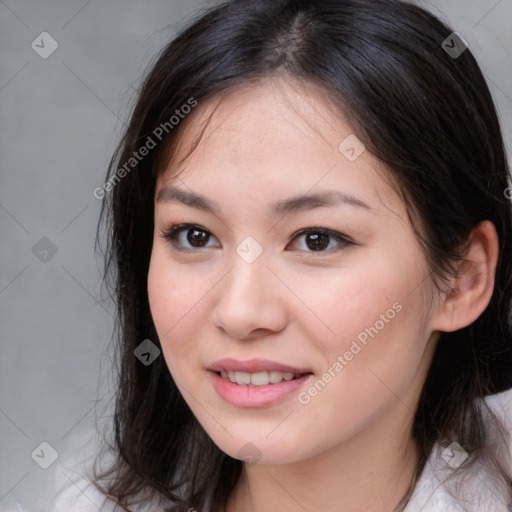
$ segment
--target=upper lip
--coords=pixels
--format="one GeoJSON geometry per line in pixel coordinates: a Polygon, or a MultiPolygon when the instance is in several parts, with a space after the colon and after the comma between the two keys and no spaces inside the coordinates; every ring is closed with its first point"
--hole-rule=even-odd
{"type": "Polygon", "coordinates": [[[225,358],[216,361],[210,365],[208,369],[217,372],[224,371],[245,372],[252,373],[266,371],[277,371],[285,373],[292,373],[296,374],[311,373],[309,369],[295,367],[274,361],[259,359],[252,359],[245,361],[238,360],[231,358],[225,358]]]}

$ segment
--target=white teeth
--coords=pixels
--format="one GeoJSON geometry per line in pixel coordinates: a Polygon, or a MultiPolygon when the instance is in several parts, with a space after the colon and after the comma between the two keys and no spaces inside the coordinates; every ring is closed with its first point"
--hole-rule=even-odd
{"type": "Polygon", "coordinates": [[[235,372],[235,380],[237,384],[242,385],[246,385],[251,383],[251,376],[249,373],[243,372],[235,372]]]}
{"type": "Polygon", "coordinates": [[[251,373],[247,372],[241,372],[225,371],[221,371],[221,377],[239,385],[243,385],[262,386],[270,384],[276,384],[281,382],[284,380],[288,381],[300,376],[301,375],[288,372],[270,371],[271,372],[265,371],[251,373]]]}
{"type": "Polygon", "coordinates": [[[283,379],[283,373],[281,372],[276,371],[273,371],[269,372],[269,378],[271,383],[278,383],[282,381],[283,379]]]}
{"type": "Polygon", "coordinates": [[[250,376],[250,383],[255,386],[268,385],[270,381],[269,378],[269,374],[266,370],[261,372],[251,373],[250,376]]]}

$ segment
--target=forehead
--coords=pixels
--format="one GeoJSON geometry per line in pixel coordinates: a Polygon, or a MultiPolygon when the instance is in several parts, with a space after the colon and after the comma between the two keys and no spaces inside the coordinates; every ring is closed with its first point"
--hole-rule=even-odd
{"type": "Polygon", "coordinates": [[[337,151],[337,139],[345,133],[351,133],[349,126],[343,122],[341,112],[333,112],[334,105],[328,93],[319,87],[311,84],[300,83],[288,78],[266,78],[254,82],[242,84],[200,103],[186,119],[184,128],[179,135],[174,161],[187,153],[201,133],[201,141],[193,156],[197,158],[201,152],[207,152],[209,157],[215,156],[233,160],[245,158],[268,160],[269,152],[267,148],[274,149],[274,157],[285,156],[292,147],[299,156],[311,156],[317,151],[337,151]]]}
{"type": "Polygon", "coordinates": [[[171,158],[163,167],[156,188],[174,181],[177,175],[189,185],[196,184],[203,190],[219,190],[219,185],[226,193],[230,187],[234,193],[239,188],[271,196],[276,192],[276,199],[281,198],[283,189],[299,193],[310,190],[332,188],[356,195],[364,192],[365,196],[382,197],[388,184],[388,172],[379,160],[366,151],[354,160],[348,159],[340,149],[345,140],[356,141],[351,127],[326,91],[316,86],[281,78],[272,78],[241,86],[200,103],[186,119],[171,158]]]}

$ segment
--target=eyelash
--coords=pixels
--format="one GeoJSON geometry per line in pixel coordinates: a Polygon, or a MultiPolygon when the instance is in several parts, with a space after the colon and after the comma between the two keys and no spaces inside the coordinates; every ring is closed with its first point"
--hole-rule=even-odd
{"type": "MultiPolygon", "coordinates": [[[[179,251],[191,253],[196,252],[202,249],[210,249],[210,247],[187,248],[178,243],[176,239],[181,231],[195,229],[209,234],[213,236],[207,229],[197,224],[183,223],[173,223],[168,228],[160,230],[160,236],[171,243],[174,248],[179,251]]],[[[325,228],[315,227],[311,227],[309,228],[305,228],[293,234],[291,239],[292,241],[296,238],[302,235],[306,235],[310,233],[318,233],[330,236],[330,237],[335,239],[340,245],[337,247],[326,250],[314,251],[302,251],[311,254],[329,254],[350,246],[355,245],[355,243],[349,240],[345,235],[325,228]]]]}

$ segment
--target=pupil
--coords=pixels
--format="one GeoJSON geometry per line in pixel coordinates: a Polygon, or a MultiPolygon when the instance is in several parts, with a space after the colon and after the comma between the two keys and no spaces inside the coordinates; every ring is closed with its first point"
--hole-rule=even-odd
{"type": "Polygon", "coordinates": [[[201,247],[201,242],[207,242],[208,240],[208,235],[205,231],[197,230],[193,229],[195,230],[190,230],[189,229],[187,238],[189,243],[193,246],[197,247],[201,247]]]}
{"type": "MultiPolygon", "coordinates": [[[[329,235],[322,233],[312,234],[310,233],[306,235],[306,243],[309,249],[311,249],[315,251],[325,249],[328,245],[329,235]]],[[[189,230],[187,237],[189,243],[193,246],[197,247],[201,247],[203,242],[208,242],[209,235],[205,231],[199,230],[193,230],[189,230]]]]}
{"type": "Polygon", "coordinates": [[[306,243],[309,249],[316,250],[323,249],[328,246],[328,241],[329,235],[322,233],[316,234],[307,234],[306,239],[306,243]],[[309,245],[312,240],[314,244],[309,245]]]}

